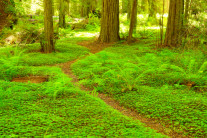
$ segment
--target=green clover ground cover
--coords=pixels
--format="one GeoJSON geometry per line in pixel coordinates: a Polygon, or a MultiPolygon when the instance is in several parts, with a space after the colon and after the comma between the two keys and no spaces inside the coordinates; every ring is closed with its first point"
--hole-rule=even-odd
{"type": "Polygon", "coordinates": [[[178,50],[155,50],[148,44],[141,43],[136,45],[128,46],[118,44],[99,53],[90,56],[73,64],[72,66],[74,73],[78,76],[81,81],[81,83],[88,87],[93,88],[98,92],[110,94],[123,105],[137,110],[140,113],[147,116],[147,117],[160,119],[164,124],[169,125],[178,132],[184,132],[189,135],[200,137],[205,137],[207,134],[207,111],[206,113],[207,105],[207,97],[206,93],[207,81],[207,58],[205,54],[199,50],[195,51],[191,51],[191,50],[183,52],[178,50]],[[192,84],[196,86],[188,86],[188,84],[192,84]]]}
{"type": "Polygon", "coordinates": [[[157,133],[153,130],[146,128],[140,122],[132,120],[111,108],[99,99],[88,94],[76,88],[71,84],[70,79],[66,75],[62,73],[60,68],[54,67],[35,67],[31,69],[33,73],[36,69],[36,75],[50,75],[49,82],[45,82],[40,84],[9,82],[1,79],[0,88],[0,135],[5,136],[23,137],[40,136],[52,136],[56,137],[63,136],[91,136],[118,137],[122,136],[124,137],[128,136],[137,137],[163,137],[162,135],[157,133]]]}
{"type": "Polygon", "coordinates": [[[62,73],[61,69],[57,67],[31,66],[32,65],[42,65],[50,61],[49,64],[53,64],[59,62],[71,61],[76,57],[84,55],[88,53],[88,49],[75,45],[68,44],[59,44],[58,51],[60,53],[54,53],[46,55],[39,53],[31,53],[27,51],[34,51],[38,49],[36,44],[31,45],[21,49],[18,47],[15,49],[7,47],[1,50],[2,56],[0,62],[0,135],[4,137],[73,137],[88,137],[86,136],[98,137],[165,137],[151,129],[147,128],[138,121],[134,121],[118,112],[107,105],[99,99],[88,94],[75,87],[70,83],[71,79],[62,73]],[[49,76],[49,81],[39,84],[26,83],[10,82],[11,79],[18,76],[28,76],[26,75],[49,76]],[[59,59],[55,57],[59,55],[59,59]],[[33,60],[34,58],[38,61],[33,60]]]}

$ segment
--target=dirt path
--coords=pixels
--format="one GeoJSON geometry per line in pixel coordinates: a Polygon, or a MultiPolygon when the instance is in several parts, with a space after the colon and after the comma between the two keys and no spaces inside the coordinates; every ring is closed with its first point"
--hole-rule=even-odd
{"type": "MultiPolygon", "coordinates": [[[[116,101],[110,97],[104,94],[99,93],[98,96],[101,99],[107,104],[120,112],[124,115],[125,115],[135,120],[138,120],[147,125],[145,126],[148,127],[149,127],[155,130],[157,130],[158,133],[161,133],[170,137],[175,138],[187,138],[187,136],[183,136],[182,134],[176,132],[169,128],[165,127],[162,125],[161,124],[159,120],[158,120],[147,118],[135,111],[124,107],[122,106],[116,101]]],[[[79,87],[82,89],[80,90],[88,91],[92,91],[91,89],[87,88],[82,85],[79,84],[79,80],[78,79],[73,73],[71,69],[71,65],[81,59],[76,59],[76,60],[64,63],[63,63],[56,65],[61,67],[63,72],[69,76],[71,78],[74,85],[74,86],[79,87]]],[[[77,43],[90,49],[91,51],[91,53],[97,53],[104,49],[105,48],[111,46],[108,44],[106,45],[102,44],[100,45],[88,42],[80,42],[82,43],[77,43]]]]}

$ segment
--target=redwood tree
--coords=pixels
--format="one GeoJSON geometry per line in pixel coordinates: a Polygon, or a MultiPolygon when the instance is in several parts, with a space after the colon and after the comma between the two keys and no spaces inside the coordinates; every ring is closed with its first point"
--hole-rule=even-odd
{"type": "Polygon", "coordinates": [[[120,40],[119,31],[119,0],[103,0],[102,3],[102,13],[101,24],[101,28],[100,35],[98,41],[101,42],[115,42],[120,40]]]}
{"type": "Polygon", "coordinates": [[[170,0],[170,3],[168,21],[166,32],[165,43],[165,45],[170,46],[179,46],[181,44],[182,40],[182,36],[183,20],[184,3],[184,0],[170,0]]]}
{"type": "Polygon", "coordinates": [[[55,50],[54,45],[53,39],[54,37],[53,26],[52,11],[52,1],[50,0],[44,0],[44,33],[45,31],[44,38],[44,43],[42,45],[42,51],[45,53],[50,53],[54,51],[55,50]]]}

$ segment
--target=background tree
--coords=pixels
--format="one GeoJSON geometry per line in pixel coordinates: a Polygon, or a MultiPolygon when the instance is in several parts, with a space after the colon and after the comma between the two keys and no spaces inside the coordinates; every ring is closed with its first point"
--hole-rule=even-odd
{"type": "Polygon", "coordinates": [[[65,1],[63,0],[59,0],[60,2],[59,8],[60,6],[59,13],[59,27],[61,28],[65,28],[65,10],[66,12],[65,7],[65,1]]]}
{"type": "Polygon", "coordinates": [[[131,16],[130,26],[128,40],[127,40],[129,44],[132,40],[132,38],[133,30],[136,29],[136,25],[137,15],[137,0],[133,0],[132,12],[130,13],[132,13],[131,16]]]}
{"type": "Polygon", "coordinates": [[[101,24],[101,28],[100,35],[98,41],[101,42],[115,42],[120,40],[119,31],[119,0],[103,0],[102,7],[102,13],[101,24]]]}
{"type": "Polygon", "coordinates": [[[44,33],[45,31],[44,36],[45,37],[42,47],[42,51],[45,53],[50,53],[54,51],[55,49],[55,48],[53,40],[54,36],[53,27],[52,9],[52,1],[50,0],[44,0],[44,33]]]}
{"type": "Polygon", "coordinates": [[[190,4],[190,0],[186,0],[185,3],[185,9],[184,22],[186,25],[188,18],[189,14],[189,10],[190,6],[189,8],[190,4]]]}
{"type": "Polygon", "coordinates": [[[183,24],[183,17],[184,5],[184,1],[182,0],[170,0],[170,2],[169,13],[167,26],[165,40],[165,45],[170,46],[177,46],[181,45],[182,39],[182,33],[181,35],[183,24]]]}
{"type": "Polygon", "coordinates": [[[69,17],[70,15],[70,0],[66,0],[67,3],[66,8],[66,12],[68,15],[69,17]]]}
{"type": "Polygon", "coordinates": [[[128,0],[127,7],[127,18],[129,21],[131,16],[132,2],[133,0],[128,0]]]}
{"type": "Polygon", "coordinates": [[[81,14],[80,12],[81,16],[81,17],[85,17],[89,15],[90,11],[90,0],[81,0],[81,14]]]}
{"type": "Polygon", "coordinates": [[[96,10],[97,6],[97,0],[92,0],[94,1],[88,0],[81,0],[81,17],[88,17],[90,12],[94,12],[96,10]]]}
{"type": "Polygon", "coordinates": [[[122,0],[122,13],[127,13],[127,6],[128,0],[122,0]]]}

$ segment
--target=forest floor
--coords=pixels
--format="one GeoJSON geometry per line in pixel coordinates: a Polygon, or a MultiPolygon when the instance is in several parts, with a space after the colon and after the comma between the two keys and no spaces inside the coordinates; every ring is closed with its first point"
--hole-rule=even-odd
{"type": "Polygon", "coordinates": [[[90,136],[103,137],[205,137],[207,133],[206,110],[207,105],[206,96],[207,73],[206,69],[207,65],[205,50],[196,49],[158,49],[154,44],[154,40],[150,39],[144,39],[128,45],[121,41],[117,43],[105,44],[99,44],[93,41],[98,32],[91,32],[85,31],[81,32],[69,30],[67,33],[62,30],[62,38],[57,41],[56,46],[56,52],[48,54],[38,52],[41,46],[37,43],[24,45],[20,45],[2,46],[0,53],[0,94],[0,135],[6,136],[10,135],[16,137],[20,136],[27,137],[37,136],[44,137],[62,137],[60,136],[78,137],[90,136]]]}
{"type": "MultiPolygon", "coordinates": [[[[166,126],[163,126],[160,122],[160,120],[155,119],[151,119],[144,116],[140,114],[134,110],[125,107],[120,105],[118,101],[114,100],[111,96],[101,93],[100,92],[97,96],[102,100],[108,105],[117,110],[124,115],[129,117],[133,119],[134,120],[138,120],[147,125],[145,126],[150,128],[156,130],[156,132],[161,133],[164,135],[166,135],[173,138],[186,138],[188,137],[180,133],[178,133],[172,129],[166,126]]],[[[81,90],[86,91],[93,91],[93,89],[88,88],[79,83],[79,80],[76,75],[75,76],[72,70],[71,65],[81,59],[75,59],[75,60],[59,64],[55,65],[58,66],[60,66],[65,74],[69,76],[72,80],[73,85],[77,87],[78,86],[81,90]]],[[[113,44],[107,43],[99,43],[91,41],[81,41],[83,42],[78,42],[78,46],[79,45],[83,46],[89,49],[91,53],[95,54],[111,46],[113,44]]]]}

